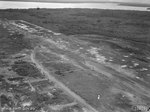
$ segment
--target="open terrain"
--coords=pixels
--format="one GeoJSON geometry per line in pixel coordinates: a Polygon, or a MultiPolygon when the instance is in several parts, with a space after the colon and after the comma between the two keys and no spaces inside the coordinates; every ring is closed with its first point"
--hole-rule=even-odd
{"type": "Polygon", "coordinates": [[[40,112],[141,112],[148,112],[150,104],[150,33],[150,12],[126,11],[96,10],[84,9],[55,9],[51,10],[45,9],[14,10],[9,9],[7,10],[0,10],[0,72],[0,88],[1,112],[9,112],[7,111],[23,112],[33,111],[40,112]]]}

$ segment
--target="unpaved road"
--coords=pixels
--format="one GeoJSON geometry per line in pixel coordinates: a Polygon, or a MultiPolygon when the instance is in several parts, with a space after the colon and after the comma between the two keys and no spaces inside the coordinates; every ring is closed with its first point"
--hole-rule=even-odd
{"type": "Polygon", "coordinates": [[[36,67],[40,70],[41,70],[42,73],[45,74],[48,79],[55,82],[59,87],[65,91],[68,95],[72,97],[80,104],[87,109],[87,112],[99,112],[90,105],[83,99],[78,95],[76,94],[67,87],[61,82],[59,81],[49,73],[47,69],[42,66],[35,58],[35,54],[37,50],[38,47],[36,47],[31,54],[31,58],[32,62],[36,64],[36,67]]]}

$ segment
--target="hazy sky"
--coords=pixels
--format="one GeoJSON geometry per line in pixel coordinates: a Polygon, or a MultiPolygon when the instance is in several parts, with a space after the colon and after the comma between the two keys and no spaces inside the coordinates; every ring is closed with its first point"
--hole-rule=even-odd
{"type": "Polygon", "coordinates": [[[127,2],[140,3],[150,3],[150,0],[109,0],[107,1],[112,1],[123,2],[127,2]]]}
{"type": "MultiPolygon", "coordinates": [[[[11,1],[41,1],[54,2],[88,2],[86,1],[91,2],[103,2],[101,1],[106,2],[125,2],[138,3],[146,3],[150,4],[150,0],[8,0],[11,1]]],[[[2,0],[4,1],[6,0],[2,0]]]]}

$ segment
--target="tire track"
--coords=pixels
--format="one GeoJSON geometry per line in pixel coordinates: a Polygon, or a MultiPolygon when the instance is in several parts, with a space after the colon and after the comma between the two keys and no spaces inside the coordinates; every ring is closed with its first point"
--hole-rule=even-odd
{"type": "Polygon", "coordinates": [[[53,81],[61,88],[70,96],[72,97],[80,104],[84,107],[88,109],[88,112],[99,112],[97,110],[90,105],[83,99],[78,95],[76,94],[67,87],[61,82],[59,81],[49,73],[49,71],[40,64],[35,58],[35,53],[37,49],[37,46],[33,51],[31,55],[31,59],[33,63],[35,63],[38,69],[41,70],[42,73],[45,74],[48,79],[53,81]]]}

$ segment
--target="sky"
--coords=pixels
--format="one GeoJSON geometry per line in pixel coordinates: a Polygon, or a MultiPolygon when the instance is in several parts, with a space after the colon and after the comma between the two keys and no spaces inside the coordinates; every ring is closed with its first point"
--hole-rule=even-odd
{"type": "MultiPolygon", "coordinates": [[[[145,3],[143,4],[147,3],[145,4],[150,4],[150,0],[7,0],[10,1],[38,1],[43,2],[41,1],[54,2],[123,2],[136,3],[145,3]]],[[[4,1],[6,0],[2,0],[4,1]]]]}
{"type": "Polygon", "coordinates": [[[110,1],[122,2],[126,2],[139,3],[149,3],[150,5],[150,0],[107,0],[110,1]]]}

